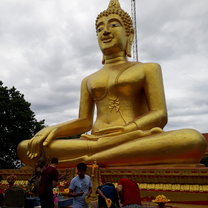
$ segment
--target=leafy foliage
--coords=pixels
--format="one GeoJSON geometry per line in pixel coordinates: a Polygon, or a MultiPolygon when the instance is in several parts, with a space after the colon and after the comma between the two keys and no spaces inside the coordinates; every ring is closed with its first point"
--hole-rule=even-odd
{"type": "Polygon", "coordinates": [[[17,146],[22,140],[29,139],[37,132],[44,127],[44,120],[40,121],[36,120],[34,112],[30,108],[30,103],[25,100],[23,95],[13,87],[10,89],[4,86],[0,80],[0,144],[1,148],[0,155],[0,169],[12,168],[16,168],[18,163],[18,159],[16,154],[16,150],[17,146]]]}

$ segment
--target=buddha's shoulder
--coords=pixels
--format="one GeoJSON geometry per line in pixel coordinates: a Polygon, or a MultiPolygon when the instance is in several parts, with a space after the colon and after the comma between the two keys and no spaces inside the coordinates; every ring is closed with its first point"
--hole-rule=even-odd
{"type": "Polygon", "coordinates": [[[135,62],[136,64],[135,65],[136,67],[140,67],[146,69],[154,70],[155,69],[160,69],[161,68],[159,64],[157,63],[149,63],[135,62]]]}
{"type": "Polygon", "coordinates": [[[101,70],[99,70],[85,77],[82,81],[83,82],[88,82],[88,81],[96,79],[99,75],[101,70]]]}
{"type": "Polygon", "coordinates": [[[159,64],[157,63],[145,63],[139,62],[135,64],[135,68],[138,68],[146,74],[147,72],[147,74],[151,73],[149,74],[154,73],[161,73],[161,68],[159,64]]]}

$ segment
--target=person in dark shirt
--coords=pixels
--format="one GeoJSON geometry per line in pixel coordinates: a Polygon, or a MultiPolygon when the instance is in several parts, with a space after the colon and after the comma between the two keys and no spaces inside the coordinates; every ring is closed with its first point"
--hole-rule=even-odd
{"type": "Polygon", "coordinates": [[[45,160],[41,158],[38,161],[34,171],[34,173],[30,179],[28,181],[28,186],[31,187],[32,187],[32,192],[36,195],[38,195],[39,186],[41,177],[41,175],[43,171],[47,166],[45,160]]]}
{"type": "Polygon", "coordinates": [[[58,159],[55,157],[54,156],[51,160],[50,165],[42,172],[39,187],[39,194],[41,206],[41,208],[54,208],[53,192],[53,188],[57,186],[58,180],[58,172],[56,168],[56,167],[58,163],[58,159]]]}
{"type": "Polygon", "coordinates": [[[106,183],[102,185],[97,187],[97,191],[95,191],[99,194],[98,197],[98,207],[101,208],[107,208],[106,200],[110,199],[112,201],[111,208],[118,207],[119,207],[118,195],[117,191],[115,187],[112,183],[106,183]]]}

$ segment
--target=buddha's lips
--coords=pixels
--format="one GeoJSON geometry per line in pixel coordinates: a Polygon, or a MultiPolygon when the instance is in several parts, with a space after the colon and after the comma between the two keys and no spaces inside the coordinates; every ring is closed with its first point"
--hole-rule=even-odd
{"type": "Polygon", "coordinates": [[[109,37],[108,38],[104,38],[103,37],[102,42],[107,43],[111,41],[113,39],[109,37]]]}

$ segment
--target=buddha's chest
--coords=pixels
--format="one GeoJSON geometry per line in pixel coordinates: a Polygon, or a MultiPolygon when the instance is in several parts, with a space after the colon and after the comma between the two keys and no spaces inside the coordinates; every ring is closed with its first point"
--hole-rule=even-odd
{"type": "Polygon", "coordinates": [[[134,96],[139,93],[139,91],[143,88],[144,80],[144,75],[141,71],[131,70],[127,70],[123,71],[101,71],[89,79],[87,84],[88,90],[93,98],[96,100],[100,100],[105,97],[108,96],[126,96],[124,97],[134,96]]]}

